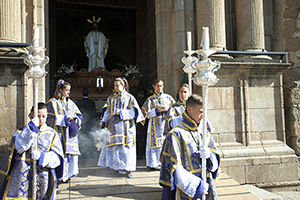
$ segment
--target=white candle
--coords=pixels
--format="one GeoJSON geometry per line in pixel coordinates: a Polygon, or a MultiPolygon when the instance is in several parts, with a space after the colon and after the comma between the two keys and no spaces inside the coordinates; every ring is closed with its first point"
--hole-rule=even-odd
{"type": "Polygon", "coordinates": [[[202,32],[202,48],[206,50],[209,49],[209,28],[207,27],[203,27],[202,32]]]}
{"type": "Polygon", "coordinates": [[[39,36],[39,28],[36,26],[34,26],[33,29],[33,46],[38,46],[39,36]]]}
{"type": "Polygon", "coordinates": [[[188,51],[191,51],[191,44],[192,46],[191,41],[191,33],[189,30],[187,33],[187,41],[188,51]]]}

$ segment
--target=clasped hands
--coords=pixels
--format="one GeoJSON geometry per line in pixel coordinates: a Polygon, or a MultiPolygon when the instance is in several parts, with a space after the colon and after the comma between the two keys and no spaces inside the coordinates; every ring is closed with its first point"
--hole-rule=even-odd
{"type": "Polygon", "coordinates": [[[155,108],[157,108],[157,112],[167,112],[168,110],[168,106],[163,105],[159,105],[155,108]]]}
{"type": "Polygon", "coordinates": [[[67,115],[67,119],[68,121],[72,121],[72,120],[76,123],[77,123],[77,119],[78,118],[67,115]]]}

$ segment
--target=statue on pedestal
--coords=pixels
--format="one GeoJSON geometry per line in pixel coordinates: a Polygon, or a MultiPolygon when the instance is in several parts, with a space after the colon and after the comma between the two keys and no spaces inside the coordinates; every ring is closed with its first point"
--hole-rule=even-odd
{"type": "Polygon", "coordinates": [[[105,69],[105,67],[104,60],[108,50],[109,45],[108,44],[109,39],[107,39],[103,33],[98,30],[98,24],[101,19],[100,17],[96,20],[95,16],[93,16],[93,20],[87,19],[87,21],[93,25],[93,31],[90,31],[86,37],[84,43],[84,47],[86,52],[89,59],[89,64],[88,71],[90,72],[94,69],[100,67],[104,69],[105,69]]]}

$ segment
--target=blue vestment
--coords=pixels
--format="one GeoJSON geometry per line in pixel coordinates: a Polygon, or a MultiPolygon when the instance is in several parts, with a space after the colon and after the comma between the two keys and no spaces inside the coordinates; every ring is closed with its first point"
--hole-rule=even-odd
{"type": "Polygon", "coordinates": [[[136,170],[136,124],[144,119],[143,115],[137,102],[135,98],[124,90],[120,93],[116,93],[108,97],[107,101],[103,107],[104,116],[103,117],[102,122],[106,123],[109,133],[106,137],[105,146],[101,151],[99,158],[98,165],[104,167],[106,167],[117,170],[134,171],[136,170]]]}
{"type": "Polygon", "coordinates": [[[179,125],[182,119],[182,116],[181,116],[185,110],[185,101],[183,101],[180,97],[179,100],[169,108],[166,118],[165,128],[164,133],[165,135],[173,128],[179,125]]]}
{"type": "MultiPolygon", "coordinates": [[[[160,167],[159,157],[164,140],[165,135],[164,134],[165,125],[166,117],[167,112],[157,112],[157,106],[162,105],[168,106],[169,107],[176,102],[175,101],[172,96],[164,93],[158,94],[156,91],[152,96],[148,97],[148,98],[144,103],[142,107],[142,111],[144,115],[144,117],[149,119],[147,134],[146,155],[146,166],[152,168],[160,167]]],[[[145,121],[141,123],[144,125],[145,121]]]]}
{"type": "MultiPolygon", "coordinates": [[[[195,195],[200,190],[201,195],[203,188],[200,181],[201,179],[202,163],[199,153],[199,145],[201,148],[202,137],[199,137],[198,126],[188,115],[185,111],[184,111],[180,125],[172,129],[168,134],[165,140],[160,159],[162,164],[160,172],[160,178],[159,182],[162,187],[163,185],[163,199],[166,200],[176,199],[184,200],[193,199],[195,195]]],[[[217,197],[213,179],[216,179],[219,175],[219,164],[220,160],[215,143],[211,134],[209,124],[207,124],[207,136],[206,140],[208,143],[208,147],[210,150],[210,157],[207,161],[207,176],[206,180],[209,185],[208,193],[206,196],[206,200],[216,200],[217,197]]]]}
{"type": "Polygon", "coordinates": [[[3,183],[0,195],[0,199],[12,199],[27,200],[32,199],[32,161],[30,148],[32,144],[32,140],[29,140],[29,134],[38,134],[38,149],[41,153],[40,160],[37,161],[37,189],[36,200],[55,200],[57,179],[62,176],[63,151],[59,136],[56,131],[44,124],[39,129],[30,121],[27,126],[23,128],[17,129],[12,138],[4,159],[0,168],[0,172],[6,176],[3,183]],[[41,163],[52,163],[53,167],[47,166],[41,166],[41,163]]]}
{"type": "Polygon", "coordinates": [[[70,117],[76,118],[78,129],[80,128],[81,124],[82,115],[80,111],[74,102],[70,99],[64,97],[60,100],[56,99],[57,98],[52,98],[48,101],[47,105],[48,111],[47,124],[55,130],[56,130],[60,137],[63,146],[65,163],[64,170],[62,180],[65,181],[69,178],[78,175],[78,155],[80,155],[79,147],[78,142],[78,135],[74,135],[70,134],[70,124],[67,119],[67,116],[72,116],[70,117]]]}

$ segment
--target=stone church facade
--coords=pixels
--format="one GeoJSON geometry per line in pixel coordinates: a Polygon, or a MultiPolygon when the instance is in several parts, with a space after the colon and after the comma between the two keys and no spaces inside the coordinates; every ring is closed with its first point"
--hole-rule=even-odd
{"type": "MultiPolygon", "coordinates": [[[[28,68],[22,60],[28,53],[25,47],[32,42],[33,27],[38,26],[40,30],[38,44],[47,48],[46,54],[50,59],[50,63],[45,67],[49,74],[39,82],[39,101],[46,101],[53,95],[49,92],[53,86],[51,78],[55,72],[58,58],[56,52],[59,40],[55,39],[57,19],[59,12],[63,16],[74,11],[81,13],[87,8],[109,7],[134,10],[136,17],[136,48],[135,61],[144,75],[143,80],[144,87],[148,87],[157,78],[165,81],[165,91],[175,97],[184,76],[181,59],[186,55],[182,52],[187,49],[186,40],[186,31],[192,31],[192,49],[199,49],[203,25],[210,28],[210,47],[220,52],[210,58],[221,61],[221,67],[216,74],[220,81],[208,90],[208,117],[215,128],[213,134],[222,156],[221,167],[228,174],[241,183],[256,184],[263,188],[289,186],[299,184],[298,165],[300,126],[299,110],[300,106],[299,72],[300,66],[300,2],[296,0],[154,0],[86,0],[58,0],[52,1],[24,0],[18,1],[0,0],[0,137],[2,153],[14,130],[29,121],[27,116],[32,104],[32,81],[26,77],[25,72],[28,68]]],[[[194,93],[201,94],[201,87],[193,86],[194,93]]]]}

